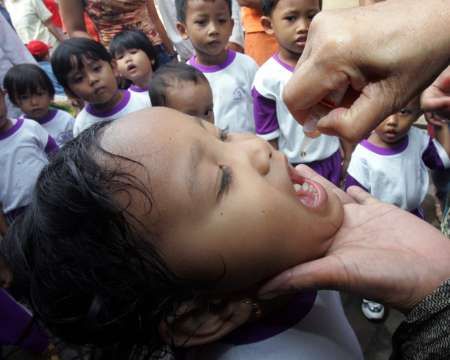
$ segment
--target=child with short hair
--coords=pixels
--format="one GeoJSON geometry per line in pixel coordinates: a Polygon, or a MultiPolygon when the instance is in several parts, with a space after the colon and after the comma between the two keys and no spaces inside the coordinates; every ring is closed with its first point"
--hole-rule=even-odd
{"type": "Polygon", "coordinates": [[[249,56],[226,49],[233,27],[233,21],[231,17],[231,0],[201,0],[197,1],[187,0],[176,0],[177,16],[178,20],[177,27],[181,35],[186,39],[190,38],[196,54],[187,63],[204,73],[209,82],[213,92],[215,125],[221,128],[236,132],[254,132],[253,111],[251,92],[251,86],[258,66],[249,56]]]}
{"type": "MultiPolygon", "coordinates": [[[[337,195],[288,164],[284,155],[253,134],[227,133],[200,119],[163,107],[153,107],[130,115],[120,121],[97,124],[66,145],[45,169],[36,188],[33,204],[0,245],[13,269],[14,276],[27,291],[36,312],[53,333],[72,343],[89,343],[132,350],[134,358],[165,343],[178,348],[189,347],[187,359],[337,359],[362,359],[362,354],[354,334],[346,319],[337,293],[329,291],[309,291],[278,299],[279,309],[270,314],[260,314],[266,308],[252,299],[263,281],[294,265],[323,256],[331,245],[333,236],[344,221],[344,208],[337,195]],[[252,315],[254,320],[226,337],[237,325],[245,323],[252,315]]],[[[131,358],[122,353],[121,359],[131,358]]]]}
{"type": "Polygon", "coordinates": [[[33,40],[26,44],[25,45],[29,51],[33,56],[38,63],[38,64],[46,73],[52,82],[55,89],[55,93],[59,95],[65,95],[63,87],[57,81],[52,69],[50,62],[50,53],[49,55],[50,48],[47,44],[39,40],[33,40]]]}
{"type": "MultiPolygon", "coordinates": [[[[447,123],[433,121],[433,126],[437,137],[433,139],[424,131],[412,126],[415,121],[422,115],[419,96],[410,101],[401,111],[388,117],[372,132],[368,138],[357,145],[352,155],[348,170],[345,187],[356,185],[361,187],[378,199],[398,206],[418,216],[423,218],[421,205],[428,191],[429,181],[428,169],[442,169],[450,167],[450,133],[447,123]]],[[[363,313],[369,320],[377,320],[384,317],[384,305],[364,299],[362,306],[363,313]]]]}
{"type": "Polygon", "coordinates": [[[155,73],[149,91],[149,93],[153,106],[163,106],[175,109],[186,114],[198,117],[208,121],[214,124],[213,103],[213,99],[212,90],[207,79],[202,72],[191,66],[184,63],[172,63],[161,66],[155,73]]]}
{"type": "Polygon", "coordinates": [[[132,84],[129,88],[130,91],[135,93],[143,98],[147,102],[148,106],[152,106],[150,100],[148,93],[149,85],[154,71],[158,68],[156,51],[148,38],[142,31],[136,30],[126,30],[116,35],[111,42],[109,46],[109,50],[112,56],[117,61],[117,69],[120,76],[132,82],[132,84]]]}
{"type": "Polygon", "coordinates": [[[103,45],[87,38],[72,38],[62,42],[54,51],[51,58],[52,67],[55,75],[69,96],[83,100],[86,104],[76,118],[73,132],[75,136],[96,122],[107,120],[113,120],[132,112],[148,107],[148,103],[143,98],[128,90],[120,90],[116,81],[117,69],[117,64],[103,45]]]}
{"type": "Polygon", "coordinates": [[[45,72],[39,66],[32,64],[19,64],[10,68],[6,74],[4,80],[4,87],[10,98],[12,103],[21,109],[23,115],[19,118],[34,120],[44,127],[49,133],[60,147],[69,140],[73,138],[73,133],[74,119],[70,114],[63,110],[50,108],[55,92],[52,82],[45,72]]]}
{"type": "Polygon", "coordinates": [[[252,91],[254,103],[254,118],[257,135],[269,141],[287,155],[290,164],[306,164],[338,186],[341,177],[342,161],[339,138],[332,136],[322,135],[314,139],[307,139],[303,131],[303,127],[295,120],[283,101],[282,94],[285,85],[291,77],[294,68],[304,49],[310,24],[315,15],[321,11],[321,0],[300,0],[296,1],[284,0],[263,0],[261,4],[263,13],[262,24],[268,34],[276,36],[279,46],[279,51],[263,64],[256,74],[252,91]]]}

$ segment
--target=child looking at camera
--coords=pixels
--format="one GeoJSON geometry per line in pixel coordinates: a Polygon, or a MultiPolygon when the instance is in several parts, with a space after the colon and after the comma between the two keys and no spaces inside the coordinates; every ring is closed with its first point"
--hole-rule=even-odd
{"type": "Polygon", "coordinates": [[[176,5],[178,22],[177,27],[181,35],[186,39],[190,39],[196,54],[187,62],[205,74],[213,91],[215,124],[220,128],[227,129],[234,132],[254,132],[253,113],[251,91],[251,85],[258,67],[253,59],[243,54],[226,49],[233,27],[233,21],[231,17],[231,0],[201,0],[197,1],[187,0],[176,0],[176,5]]]}
{"type": "Polygon", "coordinates": [[[322,135],[314,139],[306,139],[302,127],[293,117],[287,108],[282,97],[284,86],[290,78],[296,64],[304,49],[310,24],[315,15],[321,11],[322,4],[321,0],[263,0],[261,4],[263,15],[261,22],[267,34],[274,35],[279,45],[280,50],[261,66],[256,75],[253,85],[252,94],[254,102],[254,118],[257,135],[267,140],[286,155],[291,164],[303,163],[308,165],[320,174],[336,184],[340,182],[342,157],[340,151],[340,143],[337,137],[322,135]]]}
{"type": "Polygon", "coordinates": [[[175,109],[186,114],[204,119],[214,124],[213,103],[212,91],[208,81],[202,72],[191,66],[184,63],[171,63],[161,66],[155,73],[149,91],[149,93],[153,106],[163,106],[175,109]]]}
{"type": "MultiPolygon", "coordinates": [[[[417,96],[403,109],[387,118],[372,132],[368,138],[357,145],[351,159],[346,180],[346,188],[353,185],[358,185],[380,200],[396,205],[418,216],[423,218],[421,205],[427,193],[429,185],[428,169],[439,169],[450,168],[450,132],[447,124],[436,120],[431,120],[436,136],[434,140],[425,132],[411,125],[423,114],[420,108],[420,100],[417,96]]],[[[384,317],[384,305],[364,299],[362,306],[363,313],[369,320],[377,320],[384,317]]]]}
{"type": "Polygon", "coordinates": [[[126,30],[116,35],[111,42],[109,46],[109,50],[112,56],[117,61],[117,69],[120,76],[132,82],[132,84],[129,88],[130,91],[135,93],[140,96],[146,101],[148,106],[152,106],[150,100],[148,93],[149,86],[153,73],[157,69],[156,58],[156,52],[147,36],[142,31],[136,30],[126,30]]]}
{"type": "Polygon", "coordinates": [[[13,269],[15,278],[22,289],[34,289],[26,294],[37,313],[54,334],[70,342],[132,349],[135,356],[166,344],[179,348],[196,346],[188,353],[195,359],[262,359],[274,360],[294,358],[317,359],[363,359],[354,333],[346,320],[337,292],[309,291],[282,299],[284,304],[271,316],[258,311],[258,304],[251,300],[262,282],[292,266],[324,255],[331,244],[331,238],[344,221],[344,209],[337,195],[290,166],[282,154],[265,141],[251,134],[231,133],[218,129],[208,122],[164,107],[158,107],[136,112],[119,121],[96,124],[65,146],[44,171],[36,188],[33,204],[0,245],[13,269]],[[252,314],[255,321],[224,337],[237,326],[247,321],[252,314]]]}
{"type": "Polygon", "coordinates": [[[6,74],[4,80],[4,87],[10,98],[12,103],[21,109],[23,114],[20,118],[33,120],[37,122],[46,129],[59,146],[61,146],[73,137],[74,118],[68,113],[62,110],[51,108],[50,106],[55,94],[55,91],[52,82],[45,72],[39,66],[32,64],[19,64],[10,68],[6,74]]]}
{"type": "Polygon", "coordinates": [[[52,67],[55,75],[69,96],[83,100],[86,104],[76,118],[73,132],[75,136],[96,122],[107,120],[114,120],[129,113],[148,107],[148,102],[134,92],[119,89],[116,78],[117,72],[117,65],[103,45],[93,40],[85,38],[72,38],[61,43],[55,50],[51,58],[52,67]]]}

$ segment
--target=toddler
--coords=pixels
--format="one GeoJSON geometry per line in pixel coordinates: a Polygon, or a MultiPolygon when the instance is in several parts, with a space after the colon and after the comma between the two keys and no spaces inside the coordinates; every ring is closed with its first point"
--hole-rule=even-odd
{"type": "Polygon", "coordinates": [[[43,126],[55,140],[58,145],[61,146],[73,137],[74,118],[68,113],[62,110],[50,108],[55,92],[52,82],[45,72],[39,66],[32,64],[19,64],[10,68],[6,74],[4,80],[4,87],[10,98],[12,103],[21,109],[23,114],[20,118],[34,120],[43,126]]]}
{"type": "Polygon", "coordinates": [[[52,82],[55,89],[55,93],[59,95],[65,95],[63,87],[58,83],[51,67],[50,61],[50,54],[49,56],[50,47],[45,43],[39,40],[33,40],[26,44],[26,46],[29,51],[33,56],[38,63],[38,64],[46,73],[52,82]]]}
{"type": "Polygon", "coordinates": [[[261,21],[267,33],[275,36],[279,45],[279,51],[260,67],[255,77],[252,92],[254,103],[254,117],[257,135],[271,142],[271,144],[286,154],[290,163],[295,164],[303,163],[308,165],[321,175],[338,185],[341,177],[342,159],[339,138],[325,135],[312,139],[307,139],[302,128],[288,110],[282,98],[283,88],[291,76],[295,66],[303,51],[307,37],[310,24],[315,15],[321,10],[321,1],[317,0],[262,0],[262,6],[263,16],[261,21]]]}
{"type": "Polygon", "coordinates": [[[284,155],[252,134],[228,133],[200,119],[163,107],[156,107],[134,113],[119,121],[96,124],[65,146],[45,169],[36,188],[33,204],[0,245],[14,269],[15,278],[26,291],[37,313],[55,334],[71,342],[112,346],[117,344],[131,347],[136,358],[147,349],[154,349],[165,343],[178,347],[195,347],[186,354],[196,359],[363,359],[355,336],[345,317],[337,293],[328,291],[310,291],[289,297],[273,317],[263,317],[224,338],[233,329],[247,320],[252,312],[257,319],[261,314],[256,303],[244,299],[252,298],[262,282],[291,266],[323,256],[331,244],[331,239],[344,220],[343,206],[336,195],[289,165],[284,155]]]}
{"type": "Polygon", "coordinates": [[[226,49],[233,27],[233,21],[231,17],[231,0],[200,0],[196,1],[188,0],[176,0],[177,16],[178,20],[177,27],[184,38],[191,40],[195,53],[188,63],[204,73],[210,84],[213,91],[215,124],[220,128],[236,132],[254,132],[253,113],[251,87],[257,68],[256,64],[249,56],[226,49]]]}
{"type": "Polygon", "coordinates": [[[208,121],[214,124],[213,103],[212,91],[208,81],[202,72],[191,66],[184,63],[172,63],[164,65],[156,71],[150,87],[149,93],[153,106],[164,106],[175,109],[189,115],[198,117],[208,121]]]}
{"type": "Polygon", "coordinates": [[[51,58],[52,67],[55,75],[69,96],[83,100],[86,104],[77,116],[73,130],[74,136],[98,121],[113,120],[132,112],[148,107],[148,102],[134,92],[119,89],[116,78],[117,72],[117,65],[103,45],[87,38],[72,38],[61,43],[54,51],[51,58]]]}
{"type": "MultiPolygon", "coordinates": [[[[391,203],[422,217],[421,205],[428,191],[429,181],[428,168],[435,169],[442,169],[450,167],[450,132],[446,123],[433,122],[436,138],[432,140],[426,132],[412,126],[422,113],[420,107],[419,97],[416,97],[401,111],[388,117],[372,132],[368,138],[357,145],[351,159],[346,180],[346,188],[352,185],[358,185],[382,201],[391,203]]],[[[377,320],[384,317],[384,307],[380,304],[366,300],[364,300],[362,306],[363,313],[369,320],[377,320]]]]}
{"type": "Polygon", "coordinates": [[[132,82],[132,84],[129,90],[144,98],[148,106],[151,106],[148,90],[151,79],[154,71],[157,67],[156,60],[156,53],[149,39],[142,31],[136,30],[126,30],[116,35],[111,42],[109,48],[111,54],[117,63],[117,69],[120,76],[132,82]]]}

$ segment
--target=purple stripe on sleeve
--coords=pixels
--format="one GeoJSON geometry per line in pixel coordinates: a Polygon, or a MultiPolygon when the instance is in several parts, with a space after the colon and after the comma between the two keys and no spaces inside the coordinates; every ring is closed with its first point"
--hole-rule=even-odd
{"type": "Polygon", "coordinates": [[[215,65],[211,65],[209,66],[198,63],[197,59],[194,55],[188,62],[188,64],[194,67],[200,71],[204,73],[211,73],[220,71],[226,68],[233,62],[236,57],[236,53],[234,51],[228,50],[227,51],[227,56],[225,61],[221,64],[215,65]]]}
{"type": "Polygon", "coordinates": [[[48,155],[52,153],[57,152],[59,149],[59,147],[53,138],[52,138],[49,134],[48,139],[45,149],[46,154],[48,155]]]}
{"type": "Polygon", "coordinates": [[[431,136],[427,147],[422,155],[422,159],[427,167],[431,168],[429,169],[441,170],[445,169],[445,165],[443,163],[441,158],[440,157],[436,147],[432,140],[431,136]]]}
{"type": "Polygon", "coordinates": [[[349,174],[347,174],[345,182],[344,189],[346,190],[351,186],[358,186],[363,189],[367,192],[369,192],[368,190],[349,174]]]}
{"type": "Polygon", "coordinates": [[[256,134],[262,135],[271,133],[279,129],[279,126],[276,111],[276,104],[275,100],[267,98],[263,96],[254,88],[252,90],[254,117],[256,134]]]}
{"type": "Polygon", "coordinates": [[[311,310],[313,306],[317,295],[317,291],[309,290],[294,295],[290,302],[281,311],[268,315],[257,321],[245,324],[232,332],[223,339],[223,341],[230,344],[239,345],[262,341],[271,337],[275,336],[299,323],[311,310]]]}
{"type": "Polygon", "coordinates": [[[17,345],[23,348],[39,353],[43,352],[48,346],[48,338],[46,333],[34,322],[33,322],[31,314],[15,301],[4,289],[0,289],[0,345],[17,345]]]}

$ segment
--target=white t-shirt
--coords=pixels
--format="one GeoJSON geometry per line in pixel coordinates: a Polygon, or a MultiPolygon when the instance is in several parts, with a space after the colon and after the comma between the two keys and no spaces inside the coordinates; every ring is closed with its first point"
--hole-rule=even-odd
{"type": "Polygon", "coordinates": [[[31,200],[31,194],[42,168],[48,163],[47,154],[57,149],[58,147],[47,131],[34,120],[20,119],[13,120],[14,123],[12,127],[4,133],[0,133],[0,200],[4,214],[29,204],[31,200]]]}
{"type": "Polygon", "coordinates": [[[122,99],[111,110],[98,112],[89,104],[83,108],[81,112],[77,115],[73,131],[74,136],[78,136],[81,132],[97,122],[108,120],[115,120],[128,114],[148,107],[148,104],[142,96],[128,90],[124,90],[122,99]]]}
{"type": "Polygon", "coordinates": [[[251,86],[258,67],[254,60],[243,54],[232,52],[234,51],[228,50],[227,58],[223,64],[211,66],[206,66],[198,63],[195,57],[191,58],[187,63],[204,73],[212,89],[214,105],[213,109],[216,126],[222,129],[227,129],[231,132],[255,132],[253,118],[253,109],[251,93],[251,86]]]}
{"type": "Polygon", "coordinates": [[[42,0],[5,0],[5,5],[11,17],[14,26],[20,38],[25,44],[33,40],[39,40],[55,48],[59,42],[48,29],[44,24],[47,20],[50,20],[52,16],[51,12],[47,9],[42,0]]]}
{"type": "MultiPolygon", "coordinates": [[[[44,127],[55,141],[60,148],[64,143],[65,143],[73,138],[73,128],[75,120],[70,114],[65,111],[58,109],[50,109],[50,110],[47,116],[39,121],[40,125],[44,127]]],[[[25,116],[20,117],[25,119],[25,116]]]]}
{"type": "Polygon", "coordinates": [[[151,101],[148,90],[150,89],[146,88],[141,88],[135,85],[131,85],[128,90],[136,96],[142,98],[142,99],[147,105],[147,107],[151,107],[152,106],[151,101]]]}
{"type": "Polygon", "coordinates": [[[377,146],[365,140],[358,144],[353,153],[348,169],[348,177],[346,181],[346,186],[355,185],[360,185],[378,199],[398,206],[409,211],[418,209],[422,203],[428,190],[429,180],[427,168],[448,168],[450,164],[449,158],[445,150],[437,141],[430,138],[425,131],[412,127],[406,137],[394,148],[388,149],[377,146]]]}
{"type": "Polygon", "coordinates": [[[214,343],[198,347],[188,352],[187,360],[316,360],[363,360],[363,355],[357,339],[344,313],[338,292],[331,291],[319,291],[312,300],[312,304],[308,304],[309,299],[296,295],[299,299],[290,306],[282,313],[270,320],[260,320],[261,324],[249,325],[245,330],[237,329],[238,335],[232,335],[214,343]]]}
{"type": "Polygon", "coordinates": [[[252,91],[254,110],[254,117],[256,134],[266,140],[271,140],[278,139],[278,144],[279,148],[288,158],[289,162],[294,163],[308,163],[327,158],[336,152],[340,145],[338,137],[332,136],[322,135],[314,139],[307,139],[308,142],[301,154],[302,144],[305,140],[305,135],[302,127],[293,117],[284,103],[282,96],[283,89],[285,85],[291,77],[294,69],[280,59],[278,53],[263,64],[256,74],[252,91]]]}

